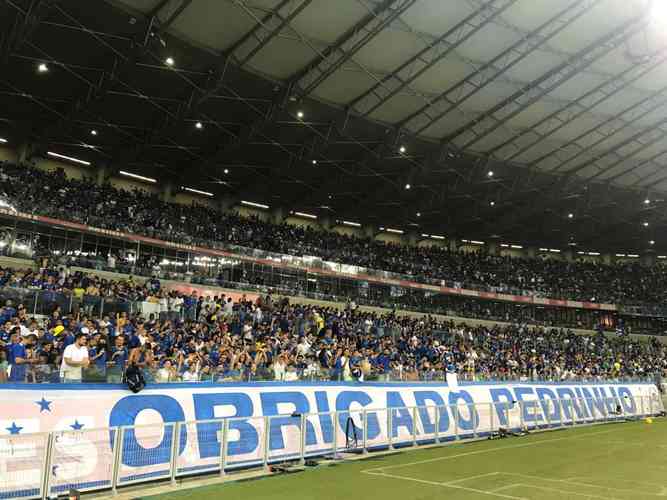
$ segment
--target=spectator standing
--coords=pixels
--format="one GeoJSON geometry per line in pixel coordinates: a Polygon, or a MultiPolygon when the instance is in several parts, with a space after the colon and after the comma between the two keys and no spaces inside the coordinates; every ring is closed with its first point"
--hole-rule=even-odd
{"type": "Polygon", "coordinates": [[[61,366],[60,375],[62,382],[82,382],[82,369],[89,366],[89,361],[87,343],[87,338],[85,334],[80,333],[75,336],[74,343],[67,346],[64,351],[61,366]]]}

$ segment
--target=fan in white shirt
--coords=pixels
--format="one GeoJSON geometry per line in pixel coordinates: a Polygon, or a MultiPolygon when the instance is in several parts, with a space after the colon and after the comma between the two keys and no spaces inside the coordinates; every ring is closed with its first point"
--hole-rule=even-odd
{"type": "Polygon", "coordinates": [[[88,348],[86,347],[87,339],[86,335],[80,333],[76,337],[74,343],[66,347],[64,351],[60,372],[60,376],[63,382],[80,382],[82,379],[82,368],[89,366],[88,348]]]}

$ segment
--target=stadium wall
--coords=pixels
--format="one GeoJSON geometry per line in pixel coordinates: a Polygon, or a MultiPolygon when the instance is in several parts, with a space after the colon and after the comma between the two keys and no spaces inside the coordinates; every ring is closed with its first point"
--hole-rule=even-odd
{"type": "Polygon", "coordinates": [[[220,465],[221,449],[227,449],[225,468],[235,468],[294,458],[327,454],[335,447],[344,451],[351,427],[365,450],[393,445],[486,436],[500,427],[537,429],[608,421],[658,413],[663,407],[656,386],[648,384],[569,384],[523,383],[455,385],[416,383],[272,383],[195,383],[153,385],[136,395],[117,385],[64,384],[4,385],[0,390],[3,411],[0,417],[0,468],[0,491],[14,498],[25,485],[37,483],[42,474],[45,432],[51,432],[53,460],[48,468],[50,486],[91,488],[109,486],[110,469],[118,470],[120,484],[169,477],[170,463],[185,473],[210,472],[220,465]],[[119,433],[122,451],[113,446],[119,433]],[[220,420],[229,416],[227,427],[220,420]],[[226,444],[220,442],[224,432],[226,444]]]}

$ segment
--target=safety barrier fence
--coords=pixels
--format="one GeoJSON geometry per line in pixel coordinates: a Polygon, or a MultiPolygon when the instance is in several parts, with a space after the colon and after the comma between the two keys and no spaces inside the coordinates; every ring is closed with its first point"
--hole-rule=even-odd
{"type": "Polygon", "coordinates": [[[508,431],[553,429],[637,419],[660,413],[664,408],[660,398],[647,396],[630,397],[545,399],[530,401],[509,401],[436,406],[398,407],[270,416],[220,418],[216,419],[84,430],[61,430],[48,433],[0,435],[0,498],[24,499],[33,498],[53,498],[74,489],[82,492],[106,489],[116,493],[117,489],[132,484],[159,481],[175,481],[181,477],[210,473],[224,474],[241,468],[262,467],[268,470],[270,464],[287,461],[303,464],[308,457],[325,457],[343,460],[352,455],[404,447],[443,443],[485,437],[504,429],[508,431]]]}

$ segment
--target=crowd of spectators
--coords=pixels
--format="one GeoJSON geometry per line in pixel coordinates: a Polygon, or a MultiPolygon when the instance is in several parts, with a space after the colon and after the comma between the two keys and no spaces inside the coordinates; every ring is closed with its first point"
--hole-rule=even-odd
{"type": "Polygon", "coordinates": [[[612,303],[662,303],[667,296],[667,267],[659,266],[648,269],[636,262],[611,264],[491,256],[481,252],[466,253],[454,252],[442,247],[421,247],[393,244],[302,226],[269,223],[254,217],[244,217],[234,213],[223,213],[203,205],[186,205],[162,202],[158,196],[140,190],[124,191],[107,184],[101,187],[92,181],[67,178],[62,171],[47,172],[36,169],[5,164],[0,171],[0,190],[17,210],[73,221],[96,227],[144,235],[161,239],[212,247],[236,245],[301,256],[317,256],[325,260],[409,275],[416,281],[429,280],[443,281],[450,286],[480,287],[497,291],[519,290],[523,293],[559,298],[612,303]]]}
{"type": "Polygon", "coordinates": [[[516,324],[482,326],[444,321],[432,316],[414,316],[364,311],[352,304],[342,308],[297,304],[265,294],[251,302],[243,295],[237,302],[222,294],[213,298],[164,290],[157,279],[138,284],[131,279],[110,281],[92,275],[54,268],[35,271],[0,270],[0,288],[15,286],[39,288],[46,291],[71,293],[76,300],[72,309],[65,309],[54,300],[44,317],[36,318],[22,304],[9,301],[0,310],[0,381],[26,382],[93,381],[120,382],[128,365],[135,364],[150,382],[268,380],[433,380],[445,378],[447,372],[457,372],[462,379],[545,380],[652,378],[667,369],[667,349],[655,339],[643,343],[626,337],[580,336],[568,330],[516,324]],[[87,309],[85,299],[88,293],[163,302],[158,314],[126,313],[99,316],[94,309],[87,309]]]}

